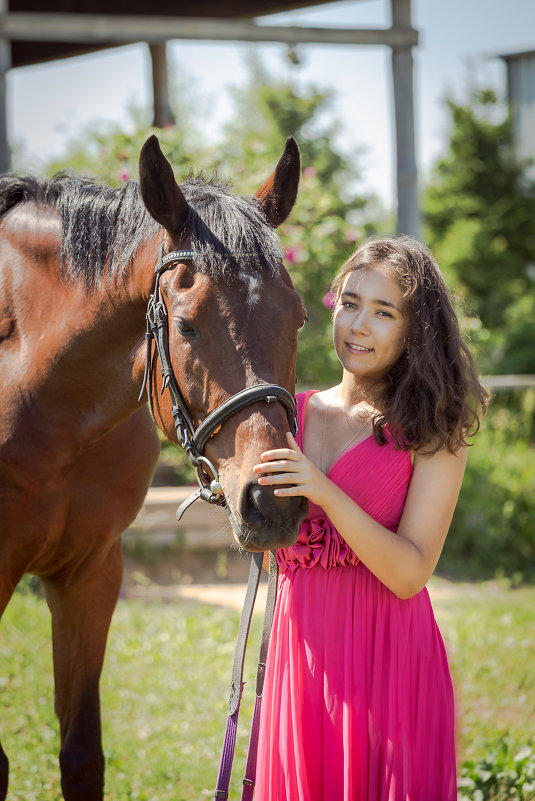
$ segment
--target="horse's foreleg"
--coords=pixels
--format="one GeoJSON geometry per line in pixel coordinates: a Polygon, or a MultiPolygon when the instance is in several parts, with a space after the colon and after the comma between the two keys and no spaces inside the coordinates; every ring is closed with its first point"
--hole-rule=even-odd
{"type": "Polygon", "coordinates": [[[7,796],[9,773],[9,764],[7,756],[4,751],[0,743],[0,797],[1,801],[5,800],[7,796]]]}
{"type": "MultiPolygon", "coordinates": [[[[7,560],[2,558],[1,561],[7,563],[11,562],[11,575],[4,575],[0,576],[0,618],[1,618],[18,582],[24,573],[24,569],[20,566],[15,564],[15,559],[7,560]]],[[[7,756],[0,743],[0,801],[5,801],[8,789],[9,765],[7,756]]]]}
{"type": "Polygon", "coordinates": [[[117,542],[103,564],[88,578],[74,584],[66,585],[57,580],[47,580],[43,582],[46,596],[52,615],[53,652],[55,685],[55,706],[60,725],[61,741],[60,761],[62,789],[65,801],[101,801],[103,797],[104,775],[104,759],[101,742],[99,683],[109,626],[119,593],[122,573],[121,542],[117,542]]]}
{"type": "MultiPolygon", "coordinates": [[[[7,795],[9,772],[9,764],[7,756],[0,743],[0,801],[5,801],[7,795]]],[[[8,590],[7,585],[5,586],[0,580],[0,618],[11,596],[12,589],[8,590]]]]}

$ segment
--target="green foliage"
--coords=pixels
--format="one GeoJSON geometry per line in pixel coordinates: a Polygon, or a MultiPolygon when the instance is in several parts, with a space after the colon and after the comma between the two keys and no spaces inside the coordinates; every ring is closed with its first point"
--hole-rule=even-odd
{"type": "Polygon", "coordinates": [[[438,163],[431,183],[424,196],[424,210],[428,231],[428,242],[450,282],[467,302],[466,326],[471,333],[481,369],[488,373],[531,372],[535,371],[535,299],[533,275],[535,260],[535,183],[529,179],[524,165],[519,164],[514,155],[511,116],[505,115],[493,91],[475,92],[466,106],[448,100],[452,127],[448,153],[438,163]]]}
{"type": "Polygon", "coordinates": [[[139,154],[144,143],[151,134],[157,134],[163,151],[171,162],[179,180],[184,179],[193,167],[210,162],[210,153],[198,124],[199,117],[197,113],[202,107],[202,100],[195,95],[193,85],[184,78],[180,81],[175,78],[171,89],[173,110],[180,123],[180,135],[174,126],[159,129],[153,128],[149,122],[151,112],[132,103],[128,110],[129,122],[124,126],[99,120],[88,125],[79,136],[68,143],[62,156],[48,164],[46,172],[50,175],[65,169],[73,170],[106,185],[117,186],[129,179],[139,179],[139,154]]]}
{"type": "Polygon", "coordinates": [[[513,748],[506,738],[501,738],[494,746],[490,746],[488,751],[482,759],[475,761],[470,760],[464,764],[459,782],[459,801],[531,801],[535,796],[535,751],[532,745],[527,745],[519,750],[513,748]]]}
{"type": "Polygon", "coordinates": [[[521,393],[503,393],[495,398],[483,423],[483,427],[469,451],[467,467],[459,500],[440,562],[440,569],[443,573],[473,578],[486,578],[503,575],[519,580],[533,579],[535,575],[535,530],[532,523],[535,518],[535,465],[533,439],[533,412],[535,404],[535,390],[527,390],[521,393]]]}
{"type": "Polygon", "coordinates": [[[177,176],[188,176],[192,165],[198,160],[198,152],[193,145],[188,146],[185,139],[178,136],[175,128],[155,129],[144,126],[129,133],[124,131],[115,125],[103,130],[101,124],[97,128],[89,127],[79,140],[73,143],[61,160],[52,162],[46,171],[51,175],[65,168],[65,166],[109,186],[118,186],[130,179],[139,179],[139,155],[144,142],[153,133],[158,136],[162,149],[173,165],[177,176]]]}
{"type": "MultiPolygon", "coordinates": [[[[439,162],[423,201],[429,241],[448,282],[466,302],[461,318],[461,326],[470,337],[480,369],[490,374],[535,372],[535,294],[534,290],[535,238],[535,184],[514,155],[511,119],[491,91],[474,92],[466,106],[448,100],[452,126],[448,152],[439,162]]],[[[481,432],[470,451],[464,483],[439,567],[450,574],[486,577],[502,574],[520,580],[535,576],[535,535],[532,522],[535,516],[535,505],[532,488],[535,484],[534,443],[534,392],[501,394],[494,399],[481,432]]]]}
{"type": "Polygon", "coordinates": [[[16,588],[16,592],[25,595],[30,595],[32,594],[38,597],[44,597],[41,582],[37,577],[29,574],[25,574],[20,581],[16,588]]]}
{"type": "Polygon", "coordinates": [[[507,580],[472,583],[451,582],[435,577],[430,582],[429,589],[435,615],[444,639],[452,676],[457,710],[457,751],[460,766],[468,760],[479,760],[488,752],[490,743],[496,743],[502,738],[506,738],[518,752],[534,736],[533,721],[535,717],[535,685],[532,680],[532,668],[535,658],[535,640],[531,635],[535,622],[535,587],[526,585],[514,589],[507,580]]]}
{"type": "Polygon", "coordinates": [[[168,440],[159,429],[157,430],[161,441],[162,450],[161,451],[160,462],[171,469],[173,476],[173,480],[168,483],[179,486],[194,484],[197,482],[196,472],[192,466],[185,451],[174,443],[168,440]]]}

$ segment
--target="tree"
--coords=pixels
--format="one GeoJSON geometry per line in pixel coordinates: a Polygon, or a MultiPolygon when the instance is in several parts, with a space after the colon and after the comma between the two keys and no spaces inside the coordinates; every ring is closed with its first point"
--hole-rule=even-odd
{"type": "Polygon", "coordinates": [[[464,323],[471,332],[481,369],[495,373],[535,371],[535,306],[533,276],[535,261],[535,183],[529,179],[525,167],[514,156],[511,114],[504,114],[493,90],[475,91],[468,105],[460,105],[451,100],[447,101],[452,125],[448,153],[439,161],[424,198],[424,211],[428,232],[428,242],[450,282],[467,301],[467,314],[464,323]]]}
{"type": "Polygon", "coordinates": [[[50,175],[65,169],[73,170],[109,186],[119,186],[125,181],[139,178],[138,164],[140,151],[147,138],[153,133],[157,135],[163,149],[173,165],[178,178],[187,176],[193,167],[211,158],[192,110],[194,106],[189,100],[188,89],[184,82],[180,83],[174,82],[173,99],[173,112],[180,121],[180,129],[171,124],[162,129],[152,127],[149,121],[152,115],[152,111],[132,104],[128,110],[129,119],[124,127],[116,123],[104,123],[100,120],[90,123],[81,134],[66,146],[64,154],[47,165],[46,172],[50,175]]]}

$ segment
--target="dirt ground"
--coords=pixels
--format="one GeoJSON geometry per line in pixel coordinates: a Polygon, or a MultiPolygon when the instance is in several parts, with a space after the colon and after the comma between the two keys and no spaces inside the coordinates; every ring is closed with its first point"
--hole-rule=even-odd
{"type": "MultiPolygon", "coordinates": [[[[244,599],[250,564],[250,555],[230,549],[217,552],[203,551],[182,553],[178,555],[164,554],[134,555],[125,553],[122,595],[129,598],[172,600],[178,598],[219,605],[228,608],[241,609],[244,599]]],[[[262,609],[265,603],[265,594],[268,574],[261,581],[256,604],[258,609],[262,609]]]]}
{"type": "MultiPolygon", "coordinates": [[[[166,600],[183,599],[241,610],[245,594],[250,562],[250,555],[232,550],[216,552],[201,551],[173,556],[136,558],[126,554],[122,597],[152,600],[166,600]]],[[[489,587],[474,584],[453,582],[442,578],[434,577],[428,587],[433,604],[462,596],[478,597],[489,591],[489,587]]],[[[267,582],[267,573],[261,582],[255,607],[260,610],[264,607],[267,582]]]]}

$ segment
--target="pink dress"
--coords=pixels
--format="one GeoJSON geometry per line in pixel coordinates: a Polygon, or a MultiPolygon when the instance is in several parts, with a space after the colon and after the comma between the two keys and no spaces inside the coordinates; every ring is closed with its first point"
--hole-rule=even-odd
{"type": "MultiPolygon", "coordinates": [[[[336,531],[321,507],[309,503],[309,512],[301,526],[297,545],[277,552],[281,573],[265,683],[258,757],[255,801],[456,801],[453,692],[445,651],[426,589],[406,601],[396,597],[361,562],[336,531]]],[[[401,517],[412,472],[410,453],[396,450],[391,442],[381,447],[371,437],[342,453],[327,475],[382,525],[396,532],[401,517]]],[[[301,448],[305,407],[311,391],[298,396],[299,444],[301,448]]]]}

